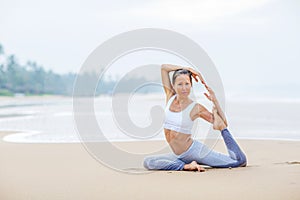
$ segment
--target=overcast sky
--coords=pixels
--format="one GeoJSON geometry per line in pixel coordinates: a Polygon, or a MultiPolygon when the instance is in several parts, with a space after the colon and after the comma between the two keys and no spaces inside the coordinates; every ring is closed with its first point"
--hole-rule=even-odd
{"type": "Polygon", "coordinates": [[[20,62],[30,60],[35,61],[47,68],[59,73],[78,72],[82,64],[91,52],[104,41],[120,33],[140,28],[160,28],[172,30],[183,34],[195,41],[204,48],[215,64],[220,73],[226,89],[241,90],[246,87],[256,89],[260,87],[272,90],[288,90],[292,88],[300,97],[300,37],[300,1],[296,0],[183,0],[163,0],[143,1],[139,0],[127,1],[110,1],[88,0],[84,1],[68,0],[37,1],[31,0],[1,0],[0,13],[0,43],[4,46],[5,54],[16,54],[20,62]]]}

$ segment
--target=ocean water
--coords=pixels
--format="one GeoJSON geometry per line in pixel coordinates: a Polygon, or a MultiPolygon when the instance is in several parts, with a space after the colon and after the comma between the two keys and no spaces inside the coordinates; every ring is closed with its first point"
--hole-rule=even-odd
{"type": "MultiPolygon", "coordinates": [[[[4,137],[4,141],[27,143],[75,143],[80,142],[82,137],[87,137],[91,136],[89,140],[129,141],[152,140],[164,140],[163,130],[157,115],[151,116],[155,109],[159,113],[163,108],[165,103],[164,96],[159,94],[154,94],[150,95],[136,95],[123,105],[115,105],[112,100],[114,97],[106,96],[96,97],[93,105],[96,118],[96,125],[102,133],[101,137],[94,137],[95,135],[89,135],[91,128],[94,124],[86,119],[83,112],[80,123],[86,126],[86,131],[78,128],[78,121],[74,120],[73,102],[72,98],[62,97],[32,97],[2,98],[0,102],[0,130],[8,130],[18,132],[4,137]],[[151,128],[147,129],[156,119],[159,122],[154,126],[153,133],[151,128]]],[[[236,138],[249,139],[300,140],[300,99],[276,99],[272,98],[268,99],[264,98],[250,99],[226,99],[226,114],[229,124],[229,129],[236,138]]],[[[203,120],[198,120],[195,129],[195,137],[201,138],[205,138],[208,131],[211,125],[203,120]]],[[[211,104],[203,99],[198,100],[210,110],[211,104]]]]}

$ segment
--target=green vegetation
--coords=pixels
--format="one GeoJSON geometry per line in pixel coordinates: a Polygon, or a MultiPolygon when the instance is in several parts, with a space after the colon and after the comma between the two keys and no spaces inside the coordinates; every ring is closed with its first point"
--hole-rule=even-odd
{"type": "Polygon", "coordinates": [[[41,66],[34,62],[28,61],[25,65],[21,65],[16,59],[15,55],[5,55],[4,50],[2,45],[0,43],[0,96],[13,96],[14,94],[35,95],[51,94],[56,95],[71,95],[72,93],[73,85],[76,75],[71,73],[61,75],[53,72],[51,70],[47,71],[41,66]]]}
{"type": "MultiPolygon", "coordinates": [[[[94,93],[94,91],[87,91],[88,88],[93,88],[93,84],[97,82],[98,78],[95,73],[82,74],[79,78],[76,73],[59,74],[55,73],[51,70],[47,71],[40,65],[35,62],[29,61],[24,65],[20,64],[17,60],[15,55],[5,55],[3,46],[0,43],[0,96],[31,95],[72,95],[74,82],[76,78],[84,81],[84,86],[80,90],[80,94],[83,96],[89,95],[94,93]]],[[[96,95],[103,94],[109,94],[121,92],[132,92],[132,86],[137,85],[141,85],[147,81],[143,78],[132,77],[132,78],[120,81],[116,91],[113,90],[118,83],[110,78],[103,80],[98,85],[95,91],[96,95]]],[[[143,88],[138,91],[140,93],[157,92],[157,88],[152,88],[143,88]]]]}

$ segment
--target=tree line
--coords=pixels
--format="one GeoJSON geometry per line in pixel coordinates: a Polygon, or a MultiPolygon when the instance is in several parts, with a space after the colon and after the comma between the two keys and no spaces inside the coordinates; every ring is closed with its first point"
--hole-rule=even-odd
{"type": "Polygon", "coordinates": [[[72,73],[63,74],[59,74],[55,73],[51,70],[46,71],[43,67],[35,62],[31,61],[26,62],[26,64],[20,64],[17,59],[15,55],[6,55],[3,47],[0,43],[0,95],[12,96],[16,94],[33,95],[42,95],[46,94],[61,95],[71,95],[76,74],[72,73]]]}
{"type": "MultiPolygon", "coordinates": [[[[33,61],[29,61],[24,64],[20,64],[17,59],[15,55],[6,55],[3,47],[0,43],[0,96],[13,96],[17,94],[26,95],[47,95],[45,94],[54,95],[72,95],[74,82],[77,77],[77,73],[72,73],[60,74],[56,73],[51,70],[45,70],[42,65],[40,65],[33,61]]],[[[96,95],[103,94],[112,94],[117,82],[110,78],[98,84],[95,93],[96,95]]],[[[146,80],[142,78],[132,78],[122,83],[122,88],[117,91],[120,92],[130,92],[132,84],[142,84],[146,80]]],[[[95,74],[92,73],[88,74],[83,74],[86,78],[88,87],[88,80],[97,80],[98,78],[95,74]]],[[[142,93],[146,93],[154,91],[157,91],[157,88],[152,89],[150,88],[137,91],[142,93]]],[[[82,95],[90,95],[84,93],[84,87],[82,95]]]]}

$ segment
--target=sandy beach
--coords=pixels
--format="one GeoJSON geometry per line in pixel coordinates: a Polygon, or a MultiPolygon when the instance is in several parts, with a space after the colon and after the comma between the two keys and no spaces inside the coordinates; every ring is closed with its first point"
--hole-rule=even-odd
{"type": "MultiPolygon", "coordinates": [[[[0,200],[15,200],[30,199],[34,200],[79,199],[196,199],[300,199],[300,142],[286,141],[242,140],[238,141],[248,156],[249,165],[245,168],[225,169],[209,169],[204,173],[180,171],[156,171],[152,173],[135,175],[130,173],[124,173],[113,170],[104,166],[92,157],[85,149],[82,144],[77,143],[69,144],[33,144],[11,143],[0,140],[0,159],[1,163],[0,172],[0,200]]],[[[123,142],[122,145],[139,147],[141,145],[150,147],[163,141],[154,141],[152,142],[123,142]]],[[[225,152],[224,144],[220,141],[215,149],[225,152]]],[[[9,132],[1,132],[0,137],[10,134],[9,132]]],[[[141,166],[140,170],[144,170],[141,166]]]]}

